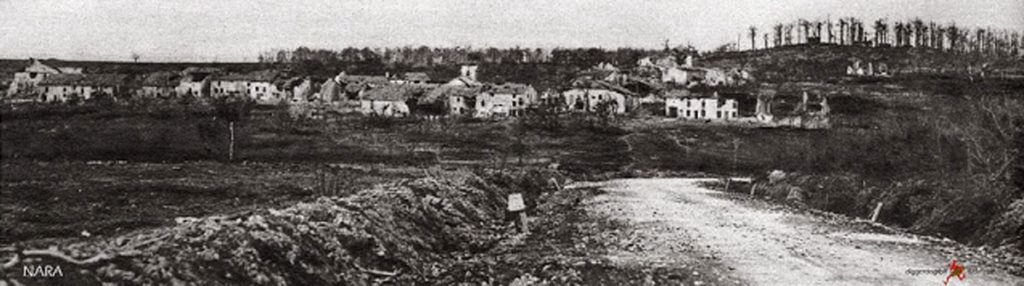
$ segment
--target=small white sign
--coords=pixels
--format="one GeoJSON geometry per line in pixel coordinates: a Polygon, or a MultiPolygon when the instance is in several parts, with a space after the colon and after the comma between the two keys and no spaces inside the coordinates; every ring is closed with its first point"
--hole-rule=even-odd
{"type": "Polygon", "coordinates": [[[522,194],[520,193],[513,193],[508,196],[508,210],[513,212],[517,211],[521,211],[525,209],[525,206],[522,194]]]}

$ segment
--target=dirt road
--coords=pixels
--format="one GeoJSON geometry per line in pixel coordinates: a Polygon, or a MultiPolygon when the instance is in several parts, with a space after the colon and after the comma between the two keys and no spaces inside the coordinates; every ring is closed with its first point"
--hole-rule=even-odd
{"type": "MultiPolygon", "coordinates": [[[[601,183],[601,188],[608,192],[584,202],[588,212],[604,214],[624,221],[635,229],[635,247],[609,253],[607,260],[622,264],[667,264],[700,262],[723,265],[739,280],[752,285],[941,285],[948,273],[947,264],[958,255],[942,251],[927,240],[908,234],[888,234],[864,232],[835,223],[829,219],[753,201],[748,201],[702,187],[700,179],[627,179],[601,183]]],[[[967,276],[962,281],[954,277],[948,285],[1024,285],[1024,278],[1013,276],[995,268],[987,268],[984,262],[961,259],[958,263],[967,267],[967,276]]]]}

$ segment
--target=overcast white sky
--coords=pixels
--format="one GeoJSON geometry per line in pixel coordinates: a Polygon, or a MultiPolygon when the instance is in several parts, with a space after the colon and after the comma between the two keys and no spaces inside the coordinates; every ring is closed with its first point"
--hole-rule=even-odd
{"type": "Polygon", "coordinates": [[[0,0],[0,58],[54,57],[66,59],[129,60],[132,52],[140,53],[142,61],[253,61],[259,52],[275,48],[307,47],[338,49],[349,46],[370,47],[417,45],[439,46],[556,47],[660,47],[667,38],[672,46],[689,42],[703,50],[735,40],[750,24],[765,29],[775,21],[846,16],[857,16],[866,20],[878,18],[903,19],[914,17],[945,23],[954,21],[960,25],[994,27],[1024,31],[1024,0],[914,0],[892,1],[868,0],[717,0],[707,1],[633,0],[592,1],[502,0],[442,0],[434,1],[412,0],[278,0],[274,1],[208,0],[0,0]]]}

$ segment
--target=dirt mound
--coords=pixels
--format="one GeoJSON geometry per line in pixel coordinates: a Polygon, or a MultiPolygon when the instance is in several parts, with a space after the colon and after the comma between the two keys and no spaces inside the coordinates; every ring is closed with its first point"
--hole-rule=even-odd
{"type": "Polygon", "coordinates": [[[302,203],[280,210],[272,209],[239,215],[180,220],[177,226],[97,241],[91,241],[43,251],[15,251],[19,257],[5,256],[4,279],[25,282],[45,282],[23,276],[22,266],[47,264],[61,267],[64,278],[59,281],[78,285],[104,283],[127,284],[157,284],[200,281],[215,284],[293,284],[297,285],[340,284],[364,285],[376,281],[393,279],[402,274],[416,274],[430,271],[429,266],[450,251],[481,251],[494,245],[502,235],[505,198],[510,189],[490,183],[490,177],[504,178],[498,182],[515,182],[508,187],[527,185],[524,180],[543,177],[537,174],[525,176],[496,172],[484,172],[482,176],[467,172],[438,172],[425,178],[377,186],[348,197],[322,197],[312,202],[302,203]]]}
{"type": "Polygon", "coordinates": [[[914,179],[910,178],[883,182],[852,174],[817,175],[796,173],[787,173],[779,178],[764,178],[756,180],[759,194],[775,201],[806,205],[813,208],[868,219],[880,204],[878,222],[888,225],[907,229],[920,234],[944,236],[965,243],[975,245],[987,245],[995,248],[1024,250],[1024,202],[1019,198],[1013,204],[997,201],[1000,188],[969,188],[971,181],[953,177],[941,180],[914,179]]]}

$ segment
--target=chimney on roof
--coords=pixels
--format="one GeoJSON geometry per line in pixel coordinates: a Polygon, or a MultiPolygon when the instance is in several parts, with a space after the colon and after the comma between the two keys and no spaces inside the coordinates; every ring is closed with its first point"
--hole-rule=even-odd
{"type": "Polygon", "coordinates": [[[473,81],[477,81],[477,70],[478,66],[474,65],[463,65],[462,67],[461,65],[460,75],[464,77],[466,77],[473,80],[473,81]]]}

